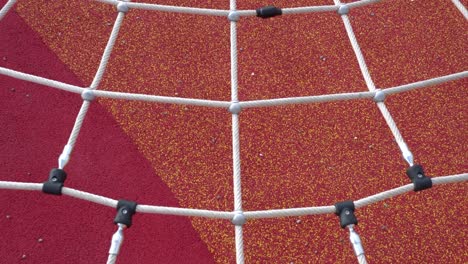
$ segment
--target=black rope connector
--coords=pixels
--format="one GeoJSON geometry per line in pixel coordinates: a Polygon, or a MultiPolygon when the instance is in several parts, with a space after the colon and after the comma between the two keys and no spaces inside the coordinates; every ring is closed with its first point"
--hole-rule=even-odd
{"type": "Polygon", "coordinates": [[[423,169],[421,165],[413,165],[407,169],[406,173],[413,183],[414,185],[414,191],[419,191],[427,189],[432,187],[432,180],[428,177],[425,176],[423,169]]]}
{"type": "Polygon", "coordinates": [[[336,211],[335,214],[339,216],[340,220],[340,225],[343,229],[347,226],[352,224],[355,225],[358,223],[356,216],[354,215],[355,207],[353,201],[349,200],[341,202],[335,204],[336,211]]]}
{"type": "Polygon", "coordinates": [[[55,168],[50,171],[48,181],[44,182],[42,189],[43,192],[49,194],[57,195],[61,195],[62,193],[62,188],[67,177],[65,170],[55,168]]]}
{"type": "Polygon", "coordinates": [[[119,200],[117,206],[117,214],[114,220],[114,224],[124,224],[128,229],[132,224],[132,217],[136,212],[137,203],[132,201],[124,200],[119,200]]]}
{"type": "Polygon", "coordinates": [[[282,11],[281,9],[274,6],[266,6],[256,10],[257,16],[258,17],[264,18],[268,18],[276,16],[282,15],[282,11]]]}

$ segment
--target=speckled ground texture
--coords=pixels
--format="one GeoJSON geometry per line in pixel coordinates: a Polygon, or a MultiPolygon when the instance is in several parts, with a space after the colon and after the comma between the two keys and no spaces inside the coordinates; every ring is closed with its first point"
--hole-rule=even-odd
{"type": "MultiPolygon", "coordinates": [[[[347,199],[355,200],[408,183],[405,163],[389,129],[373,101],[348,101],[245,110],[240,114],[241,130],[242,187],[245,210],[253,210],[329,205],[347,199]]],[[[126,17],[100,89],[192,98],[230,101],[229,24],[226,18],[131,10],[126,17]]],[[[99,99],[97,103],[109,113],[150,165],[153,175],[166,185],[181,207],[229,211],[233,209],[231,128],[230,113],[223,109],[99,99]]],[[[367,90],[341,19],[335,12],[276,17],[271,19],[242,18],[238,24],[239,50],[239,98],[245,100],[314,95],[367,90]]],[[[450,1],[394,0],[352,10],[350,18],[374,82],[380,89],[467,70],[468,62],[468,23],[450,1]]],[[[369,263],[467,263],[468,202],[466,197],[467,183],[435,187],[420,193],[410,193],[360,209],[356,213],[359,220],[358,228],[369,263]]],[[[467,79],[387,97],[387,105],[418,163],[423,165],[429,177],[467,172],[467,79]]],[[[90,1],[73,1],[19,0],[15,10],[66,67],[85,85],[90,85],[117,13],[112,6],[90,1]]],[[[340,229],[336,215],[326,215],[249,221],[244,227],[245,263],[352,263],[356,261],[345,230],[340,229]]],[[[234,230],[230,221],[190,218],[191,224],[216,263],[235,263],[234,230]]],[[[194,259],[177,260],[153,259],[150,253],[159,250],[150,246],[136,248],[131,246],[144,230],[131,228],[122,249],[121,258],[136,263],[194,263],[194,259]]],[[[153,197],[151,188],[137,189],[110,183],[94,191],[116,198],[126,195],[143,199],[142,203],[160,205],[153,197]]],[[[280,7],[333,4],[331,0],[266,1],[244,0],[238,3],[238,9],[254,9],[270,3],[280,7]]],[[[144,1],[162,4],[229,9],[229,1],[144,1]]],[[[68,242],[87,253],[79,259],[70,259],[68,263],[95,263],[95,255],[105,255],[70,237],[68,242]]],[[[44,251],[35,247],[30,258],[21,260],[21,254],[13,250],[0,253],[17,262],[37,263],[33,257],[44,251]]],[[[19,204],[3,200],[12,216],[25,218],[29,212],[17,212],[19,204]]],[[[125,174],[145,178],[129,156],[125,174]]],[[[71,163],[77,174],[93,154],[88,157],[71,163]]],[[[100,244],[108,244],[114,228],[110,225],[107,237],[96,236],[100,244]]],[[[54,129],[70,131],[73,119],[62,125],[58,124],[54,129]]],[[[66,139],[56,142],[45,142],[56,145],[57,151],[49,156],[57,156],[66,139]]],[[[71,209],[63,202],[56,200],[56,205],[67,215],[71,209]]],[[[73,115],[78,112],[80,100],[68,109],[73,115]]],[[[165,216],[142,216],[138,219],[149,218],[149,223],[165,216]]],[[[88,191],[93,188],[84,189],[78,179],[72,187],[88,191]]],[[[81,146],[79,137],[76,152],[93,146],[81,146]]],[[[2,180],[13,180],[9,175],[0,175],[2,180]]],[[[98,125],[85,121],[84,127],[92,127],[98,125]]],[[[112,180],[118,182],[121,175],[113,174],[112,180]]],[[[171,237],[177,242],[182,233],[171,237]]],[[[106,154],[111,158],[123,153],[106,154]]],[[[62,76],[48,76],[59,81],[62,76]]],[[[11,245],[18,250],[24,245],[11,245]]],[[[35,224],[23,221],[24,226],[35,224]]],[[[88,229],[84,224],[75,227],[88,229]]]]}

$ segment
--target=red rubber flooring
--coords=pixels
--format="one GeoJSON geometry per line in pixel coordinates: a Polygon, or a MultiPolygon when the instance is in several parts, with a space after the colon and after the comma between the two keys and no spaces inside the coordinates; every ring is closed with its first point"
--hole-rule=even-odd
{"type": "MultiPolygon", "coordinates": [[[[3,238],[0,244],[1,263],[105,263],[112,233],[116,231],[113,222],[115,210],[68,197],[55,197],[39,193],[1,190],[0,200],[3,205],[0,211],[3,238]]],[[[1,76],[2,113],[1,118],[2,129],[0,150],[2,180],[29,182],[43,182],[51,168],[56,167],[56,153],[61,153],[62,144],[68,140],[69,130],[64,127],[71,128],[82,100],[75,95],[1,76]]],[[[117,199],[122,198],[155,203],[168,206],[179,206],[173,194],[155,173],[150,164],[138,151],[133,143],[107,111],[99,104],[92,105],[80,136],[80,143],[72,157],[74,161],[66,169],[69,175],[67,186],[117,199]]],[[[120,263],[152,263],[152,259],[161,259],[165,263],[185,263],[188,259],[192,263],[214,263],[213,258],[191,225],[188,218],[147,216],[143,218],[138,214],[134,220],[139,223],[125,232],[126,240],[130,241],[119,257],[120,263]]],[[[25,23],[16,12],[12,12],[0,24],[0,35],[2,66],[69,83],[82,86],[82,82],[73,74],[25,23]]]]}
{"type": "MultiPolygon", "coordinates": [[[[117,199],[133,199],[140,203],[231,211],[233,207],[230,114],[225,110],[100,99],[91,105],[69,165],[67,186],[117,199]]],[[[405,164],[389,130],[374,103],[369,101],[343,102],[244,110],[241,115],[241,149],[244,210],[253,210],[328,205],[347,199],[358,199],[408,183],[405,164]]],[[[132,10],[127,15],[100,89],[206,99],[229,100],[229,27],[225,18],[203,18],[199,16],[132,10]]],[[[277,17],[269,20],[246,18],[239,21],[239,91],[241,100],[246,100],[357,91],[367,91],[340,18],[334,13],[277,17]]],[[[450,1],[402,1],[389,1],[352,11],[351,20],[376,86],[384,88],[463,71],[467,65],[467,23],[450,1]]],[[[40,1],[20,0],[15,9],[0,22],[0,66],[82,86],[88,86],[97,67],[116,15],[112,7],[91,1],[40,1]]],[[[358,230],[370,263],[468,263],[466,238],[467,214],[466,183],[435,187],[417,194],[411,193],[360,209],[356,213],[359,221],[358,230]]],[[[1,263],[104,263],[112,234],[114,210],[67,197],[51,197],[40,193],[0,190],[0,220],[3,238],[0,247],[1,263]]],[[[1,108],[0,180],[43,183],[67,140],[82,101],[79,96],[0,76],[1,108]]],[[[386,102],[417,162],[423,165],[429,177],[467,172],[467,80],[460,80],[388,97],[386,102]]],[[[128,230],[118,263],[235,263],[233,226],[228,221],[136,214],[132,229],[128,230]]],[[[244,228],[246,263],[354,263],[355,259],[345,231],[340,228],[335,215],[248,221],[244,228]]],[[[228,9],[228,2],[182,1],[148,1],[153,3],[228,9]]],[[[304,1],[275,1],[275,5],[283,7],[328,4],[334,1],[304,1]]],[[[253,9],[268,3],[253,0],[238,2],[238,9],[253,9]]]]}

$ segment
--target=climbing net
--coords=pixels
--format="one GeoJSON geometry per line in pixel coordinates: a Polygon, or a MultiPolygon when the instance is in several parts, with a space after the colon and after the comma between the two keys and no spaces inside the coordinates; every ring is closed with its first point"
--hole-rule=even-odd
{"type": "MultiPolygon", "coordinates": [[[[380,0],[364,0],[343,4],[338,0],[334,0],[335,5],[313,6],[280,9],[272,5],[254,10],[237,10],[235,0],[230,0],[230,10],[224,10],[162,5],[112,0],[95,0],[116,7],[118,14],[95,76],[90,86],[85,88],[72,85],[0,67],[0,74],[82,95],[83,102],[68,141],[58,159],[58,168],[51,171],[48,181],[44,183],[32,183],[0,181],[0,188],[5,189],[38,191],[58,195],[66,195],[118,209],[114,222],[119,226],[117,232],[113,235],[107,263],[115,263],[123,240],[123,230],[131,226],[131,217],[135,212],[223,219],[231,220],[235,228],[236,263],[244,263],[243,239],[243,225],[250,219],[326,214],[335,214],[339,216],[341,228],[349,228],[351,242],[359,263],[366,263],[364,250],[359,237],[353,227],[358,223],[353,211],[359,208],[412,191],[421,191],[435,185],[468,181],[468,173],[430,178],[425,175],[422,167],[414,163],[412,154],[385,104],[386,96],[468,77],[468,71],[461,72],[413,83],[381,89],[376,88],[369,72],[358,42],[349,19],[349,10],[378,2],[380,0]],[[198,106],[227,109],[232,115],[232,134],[234,211],[219,211],[137,204],[135,201],[117,200],[65,187],[64,183],[67,176],[64,169],[69,160],[79,134],[84,119],[91,103],[96,97],[153,102],[160,103],[198,106]],[[244,211],[242,205],[239,127],[239,113],[246,108],[268,107],[295,104],[305,104],[358,99],[369,99],[374,101],[382,114],[396,141],[404,159],[409,165],[407,174],[412,183],[354,201],[344,201],[328,206],[308,207],[272,210],[244,211]],[[130,9],[143,9],[147,10],[227,17],[230,24],[231,92],[231,101],[220,101],[106,91],[98,90],[125,15],[130,9]],[[242,17],[255,16],[263,18],[313,12],[337,12],[341,17],[367,87],[369,91],[262,100],[242,101],[238,100],[237,25],[242,17]]],[[[14,5],[17,0],[10,0],[0,11],[0,21],[14,5]]],[[[468,10],[457,0],[451,0],[466,19],[468,19],[468,10]]]]}

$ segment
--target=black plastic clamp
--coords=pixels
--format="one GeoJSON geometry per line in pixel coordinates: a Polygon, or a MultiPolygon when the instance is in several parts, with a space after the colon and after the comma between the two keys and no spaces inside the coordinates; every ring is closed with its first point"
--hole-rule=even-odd
{"type": "Polygon", "coordinates": [[[257,16],[258,17],[264,18],[268,18],[276,16],[282,15],[282,11],[281,9],[274,6],[264,6],[266,7],[262,7],[256,10],[257,16]]]}
{"type": "Polygon", "coordinates": [[[432,180],[429,178],[425,176],[423,169],[421,165],[413,165],[407,169],[406,173],[413,183],[414,185],[414,191],[419,191],[427,189],[432,187],[432,180]]]}
{"type": "Polygon", "coordinates": [[[114,224],[124,224],[128,229],[132,224],[132,217],[136,212],[137,203],[132,201],[124,200],[119,200],[117,206],[117,214],[114,220],[114,224]]]}
{"type": "Polygon", "coordinates": [[[57,195],[61,195],[62,193],[62,188],[67,177],[67,173],[64,170],[55,168],[50,171],[48,181],[44,182],[42,189],[43,192],[49,194],[57,195]]]}
{"type": "Polygon", "coordinates": [[[343,201],[335,204],[336,211],[335,214],[339,216],[340,220],[340,225],[343,229],[347,226],[352,224],[355,225],[358,223],[356,216],[354,215],[355,207],[353,201],[349,200],[345,201],[343,201]]]}

